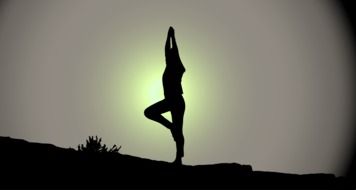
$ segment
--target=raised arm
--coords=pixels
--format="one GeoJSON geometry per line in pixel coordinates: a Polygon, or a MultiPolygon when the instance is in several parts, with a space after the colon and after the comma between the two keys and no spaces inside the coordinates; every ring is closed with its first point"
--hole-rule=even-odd
{"type": "Polygon", "coordinates": [[[170,31],[169,29],[167,36],[165,47],[165,52],[167,56],[169,49],[170,51],[170,31]]]}
{"type": "Polygon", "coordinates": [[[172,65],[177,66],[177,69],[181,65],[184,70],[184,68],[182,65],[179,55],[178,48],[175,37],[174,30],[172,27],[170,27],[168,32],[165,46],[166,64],[168,65],[172,65]],[[171,39],[172,41],[172,48],[171,45],[171,39]]]}
{"type": "Polygon", "coordinates": [[[170,36],[172,40],[172,46],[171,50],[174,51],[172,52],[178,55],[178,47],[176,42],[174,29],[171,27],[170,26],[170,30],[169,33],[170,31],[170,36]]]}
{"type": "Polygon", "coordinates": [[[174,33],[174,29],[173,32],[171,36],[172,40],[172,48],[174,52],[175,50],[175,53],[178,53],[178,48],[175,37],[174,33]]]}
{"type": "Polygon", "coordinates": [[[165,47],[165,51],[166,55],[167,55],[171,48],[170,49],[171,44],[170,43],[170,39],[173,35],[174,37],[174,30],[171,26],[168,31],[166,42],[165,47]]]}
{"type": "Polygon", "coordinates": [[[168,32],[165,46],[165,51],[167,54],[168,50],[172,50],[175,52],[173,53],[178,53],[178,47],[176,41],[173,27],[170,27],[168,32]],[[171,43],[170,39],[172,39],[172,49],[171,47],[171,43]]]}

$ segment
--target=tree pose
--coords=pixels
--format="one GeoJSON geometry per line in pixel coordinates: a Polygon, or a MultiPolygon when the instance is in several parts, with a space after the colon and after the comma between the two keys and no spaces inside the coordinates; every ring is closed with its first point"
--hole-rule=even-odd
{"type": "Polygon", "coordinates": [[[176,144],[176,157],[173,163],[180,165],[182,164],[182,157],[184,157],[184,147],[183,124],[183,120],[185,108],[185,102],[183,96],[182,97],[183,92],[181,82],[182,77],[185,69],[180,59],[178,49],[175,38],[174,29],[170,26],[168,33],[166,42],[165,47],[166,67],[164,71],[162,79],[163,83],[164,93],[164,99],[152,105],[145,109],[144,113],[146,117],[161,124],[170,130],[176,144]],[[162,116],[162,113],[168,112],[170,110],[172,118],[172,122],[171,122],[162,116]]]}

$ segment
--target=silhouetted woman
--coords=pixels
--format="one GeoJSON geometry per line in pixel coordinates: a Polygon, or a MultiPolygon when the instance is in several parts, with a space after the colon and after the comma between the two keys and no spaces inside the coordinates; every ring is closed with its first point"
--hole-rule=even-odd
{"type": "Polygon", "coordinates": [[[182,158],[184,155],[184,147],[183,124],[183,119],[185,108],[185,103],[182,95],[183,93],[181,82],[182,77],[185,69],[181,61],[179,56],[178,49],[175,38],[174,29],[170,26],[168,33],[166,42],[165,47],[166,67],[164,71],[162,79],[163,83],[164,93],[165,99],[162,100],[152,105],[145,110],[144,113],[146,117],[157,122],[161,124],[170,130],[174,139],[176,143],[176,157],[173,163],[181,165],[182,163],[182,158]],[[160,114],[167,112],[170,110],[172,118],[172,122],[169,121],[160,114]],[[172,41],[172,48],[171,45],[171,39],[172,41]]]}

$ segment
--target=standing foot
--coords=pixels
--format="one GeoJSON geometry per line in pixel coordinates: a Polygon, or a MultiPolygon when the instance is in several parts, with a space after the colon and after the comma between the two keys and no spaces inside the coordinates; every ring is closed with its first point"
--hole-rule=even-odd
{"type": "Polygon", "coordinates": [[[182,158],[176,158],[173,163],[175,165],[181,166],[182,164],[182,158]]]}

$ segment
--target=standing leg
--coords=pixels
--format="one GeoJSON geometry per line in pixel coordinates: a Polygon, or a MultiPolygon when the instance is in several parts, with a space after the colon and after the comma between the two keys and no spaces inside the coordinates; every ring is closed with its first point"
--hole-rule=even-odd
{"type": "Polygon", "coordinates": [[[173,100],[172,103],[172,108],[171,112],[172,116],[173,129],[171,130],[175,138],[176,146],[176,158],[174,162],[175,163],[181,165],[182,163],[182,157],[184,157],[184,144],[183,125],[183,121],[185,109],[185,103],[183,97],[179,97],[179,98],[173,100]]]}
{"type": "Polygon", "coordinates": [[[170,129],[172,128],[172,123],[162,116],[161,114],[166,112],[170,111],[170,107],[167,101],[166,100],[162,100],[152,105],[145,109],[144,114],[146,117],[161,124],[167,128],[170,129]]]}

